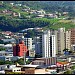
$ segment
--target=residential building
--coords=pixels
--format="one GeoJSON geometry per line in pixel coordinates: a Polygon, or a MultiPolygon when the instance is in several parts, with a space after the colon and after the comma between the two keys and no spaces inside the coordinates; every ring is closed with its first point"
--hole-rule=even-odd
{"type": "Polygon", "coordinates": [[[50,39],[51,51],[50,55],[51,53],[51,57],[56,57],[56,39],[55,35],[51,35],[50,39]]]}
{"type": "Polygon", "coordinates": [[[73,29],[69,29],[70,35],[70,37],[71,41],[70,39],[71,43],[71,50],[75,51],[75,28],[71,28],[73,29]]]}
{"type": "MultiPolygon", "coordinates": [[[[51,35],[54,35],[55,37],[55,43],[54,43],[56,51],[55,49],[55,51],[56,55],[58,53],[58,49],[57,38],[57,32],[59,31],[55,30],[49,30],[51,31],[51,35]]],[[[52,46],[52,48],[53,48],[53,47],[52,46]]]]}
{"type": "Polygon", "coordinates": [[[17,44],[23,40],[24,40],[24,36],[23,33],[19,33],[15,34],[16,36],[15,40],[16,38],[16,42],[17,44]]]}
{"type": "Polygon", "coordinates": [[[57,54],[63,54],[64,52],[63,51],[65,48],[65,28],[59,28],[57,34],[57,50],[58,50],[57,54]]]}
{"type": "Polygon", "coordinates": [[[0,65],[0,71],[4,70],[7,65],[0,65]]]}
{"type": "Polygon", "coordinates": [[[24,41],[26,46],[29,51],[29,55],[30,57],[30,53],[32,50],[32,38],[24,38],[24,41]]]}
{"type": "Polygon", "coordinates": [[[4,48],[8,51],[13,51],[13,45],[11,44],[7,44],[3,46],[5,47],[4,48]]]}
{"type": "Polygon", "coordinates": [[[48,66],[44,66],[36,65],[21,65],[17,64],[19,65],[7,65],[5,68],[5,74],[12,73],[14,72],[15,75],[15,72],[22,74],[52,74],[52,72],[55,72],[56,74],[56,69],[49,69],[48,66]]]}
{"type": "Polygon", "coordinates": [[[5,51],[0,51],[0,56],[13,56],[13,52],[5,51]]]}
{"type": "Polygon", "coordinates": [[[71,31],[71,45],[75,44],[75,28],[70,29],[71,31]]]}
{"type": "Polygon", "coordinates": [[[5,74],[12,72],[21,72],[21,67],[17,67],[16,65],[7,65],[5,68],[5,74]]]}
{"type": "Polygon", "coordinates": [[[66,49],[71,50],[71,31],[69,30],[65,32],[65,37],[66,35],[65,41],[66,39],[65,43],[66,41],[66,49]]]}
{"type": "Polygon", "coordinates": [[[71,49],[74,53],[75,51],[75,44],[73,45],[71,45],[71,49]]]}
{"type": "Polygon", "coordinates": [[[14,47],[13,45],[13,56],[24,56],[24,53],[28,54],[27,53],[28,50],[24,43],[24,41],[19,42],[21,43],[15,45],[14,47]]]}
{"type": "Polygon", "coordinates": [[[42,36],[42,56],[45,57],[50,57],[50,31],[44,31],[43,35],[42,36]]]}
{"type": "Polygon", "coordinates": [[[53,31],[48,30],[44,31],[44,33],[42,35],[42,56],[45,57],[55,57],[56,55],[56,35],[55,35],[51,32],[53,31]]]}
{"type": "Polygon", "coordinates": [[[35,38],[34,36],[33,41],[35,45],[35,54],[40,54],[42,57],[42,31],[36,30],[35,31],[35,38]]]}
{"type": "Polygon", "coordinates": [[[15,43],[17,41],[13,38],[9,39],[2,39],[4,43],[5,42],[15,43]]]}

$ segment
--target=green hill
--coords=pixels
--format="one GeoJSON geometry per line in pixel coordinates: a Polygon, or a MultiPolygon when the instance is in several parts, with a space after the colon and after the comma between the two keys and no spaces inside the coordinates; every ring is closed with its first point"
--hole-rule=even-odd
{"type": "Polygon", "coordinates": [[[66,29],[70,28],[75,27],[75,25],[72,21],[59,19],[57,18],[58,19],[53,18],[55,19],[45,18],[35,18],[36,15],[34,14],[28,13],[30,12],[23,11],[23,9],[27,9],[29,8],[33,10],[33,9],[36,10],[40,10],[42,9],[46,11],[46,13],[53,13],[58,12],[63,13],[61,12],[66,12],[70,13],[68,15],[68,17],[74,18],[75,16],[75,1],[70,2],[72,1],[2,1],[4,2],[0,1],[0,30],[5,31],[7,30],[15,32],[19,31],[26,28],[33,27],[37,27],[35,26],[39,27],[43,27],[45,29],[49,29],[47,28],[52,29],[56,29],[60,27],[65,27],[66,29]],[[14,16],[14,14],[15,12],[18,16],[14,16]],[[11,3],[15,3],[13,5],[9,4],[11,3]],[[19,13],[20,13],[20,16],[22,17],[19,17],[19,13]],[[19,5],[22,4],[21,6],[19,5]],[[8,12],[10,13],[7,13],[8,12]],[[30,17],[32,18],[29,18],[30,17]]]}

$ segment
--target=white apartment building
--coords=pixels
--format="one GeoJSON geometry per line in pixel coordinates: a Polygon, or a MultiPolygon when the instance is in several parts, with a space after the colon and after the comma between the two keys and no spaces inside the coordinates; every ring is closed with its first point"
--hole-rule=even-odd
{"type": "Polygon", "coordinates": [[[52,49],[51,47],[52,53],[51,52],[52,55],[50,56],[55,57],[56,57],[56,35],[51,35],[51,43],[52,49]]]}
{"type": "Polygon", "coordinates": [[[42,56],[45,57],[55,57],[56,55],[56,35],[52,35],[50,30],[46,30],[46,32],[45,30],[42,36],[42,56]]]}

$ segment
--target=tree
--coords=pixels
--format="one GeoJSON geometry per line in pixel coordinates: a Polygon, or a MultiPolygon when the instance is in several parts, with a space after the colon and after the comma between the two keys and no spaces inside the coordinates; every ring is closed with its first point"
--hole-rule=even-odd
{"type": "Polygon", "coordinates": [[[62,51],[68,51],[70,49],[66,49],[66,48],[62,51]]]}
{"type": "Polygon", "coordinates": [[[11,61],[7,61],[9,60],[5,61],[5,64],[10,64],[10,65],[14,63],[11,61]]]}
{"type": "Polygon", "coordinates": [[[6,50],[6,48],[0,47],[0,51],[2,51],[6,50]]]}
{"type": "Polygon", "coordinates": [[[75,69],[75,65],[70,68],[73,70],[75,69]]]}
{"type": "Polygon", "coordinates": [[[72,74],[72,70],[68,70],[63,74],[72,74]]]}
{"type": "Polygon", "coordinates": [[[24,59],[17,59],[19,60],[15,61],[21,65],[25,64],[24,63],[24,59]]]}
{"type": "Polygon", "coordinates": [[[0,65],[4,65],[5,63],[5,61],[1,60],[0,61],[0,65]]]}

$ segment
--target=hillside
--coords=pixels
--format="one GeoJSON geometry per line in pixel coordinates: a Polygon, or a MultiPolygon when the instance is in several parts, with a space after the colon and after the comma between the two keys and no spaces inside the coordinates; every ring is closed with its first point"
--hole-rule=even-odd
{"type": "Polygon", "coordinates": [[[47,28],[52,29],[56,29],[60,27],[66,27],[66,29],[70,28],[75,27],[75,23],[73,23],[71,19],[70,23],[67,19],[67,21],[65,20],[63,21],[62,19],[64,18],[71,17],[69,18],[73,18],[75,17],[74,13],[75,15],[75,1],[0,1],[0,30],[4,31],[2,30],[7,31],[5,30],[16,32],[26,28],[33,27],[37,27],[35,26],[39,27],[43,27],[45,30],[46,28],[49,29],[47,28]],[[57,16],[59,18],[42,17],[44,18],[37,18],[38,15],[44,15],[44,11],[46,14],[50,13],[48,14],[52,14],[55,16],[53,17],[57,16]],[[67,12],[69,13],[65,16],[63,16],[63,12],[67,12]],[[41,10],[42,14],[39,14],[41,10]],[[59,14],[60,12],[61,16],[59,14]],[[58,14],[55,13],[57,12],[58,14]],[[61,19],[59,19],[60,17],[61,19]]]}

